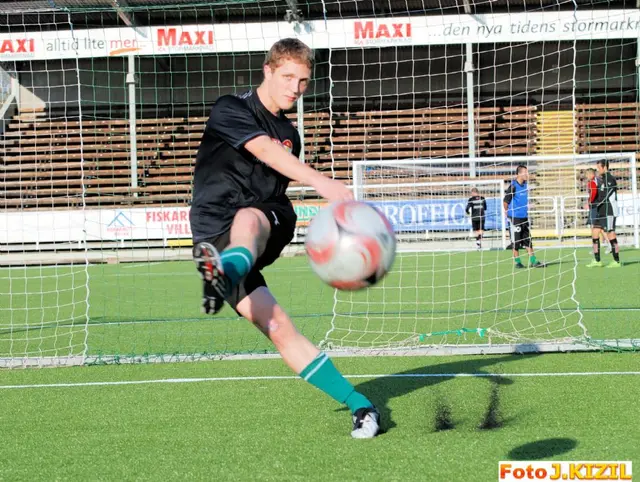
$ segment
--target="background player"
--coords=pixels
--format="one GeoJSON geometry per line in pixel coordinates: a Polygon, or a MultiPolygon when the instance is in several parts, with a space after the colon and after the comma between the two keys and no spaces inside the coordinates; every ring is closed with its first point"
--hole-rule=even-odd
{"type": "Polygon", "coordinates": [[[596,199],[597,207],[597,216],[594,220],[592,228],[592,237],[594,260],[586,266],[589,267],[598,267],[603,265],[600,259],[600,233],[604,231],[609,240],[613,257],[613,261],[607,265],[607,268],[617,268],[621,266],[619,258],[619,247],[615,230],[617,210],[617,183],[616,179],[608,170],[609,162],[602,159],[597,161],[596,167],[601,178],[598,188],[598,195],[596,199]]]}
{"type": "Polygon", "coordinates": [[[193,197],[190,216],[194,245],[194,259],[203,280],[203,310],[208,313],[218,313],[225,300],[240,315],[249,320],[271,340],[287,365],[304,379],[341,403],[346,403],[353,415],[352,437],[357,438],[371,438],[379,432],[379,413],[368,399],[357,391],[338,371],[328,357],[298,331],[289,317],[270,292],[260,269],[273,263],[293,237],[296,219],[292,204],[285,193],[291,178],[313,187],[322,196],[331,201],[353,199],[352,194],[344,184],[326,177],[298,160],[301,142],[297,131],[282,111],[292,108],[308,86],[313,62],[313,54],[310,48],[297,39],[284,39],[275,43],[268,52],[263,67],[264,79],[259,87],[240,96],[227,95],[219,98],[213,107],[197,154],[193,185],[193,197]]]}
{"type": "Polygon", "coordinates": [[[476,237],[476,247],[479,251],[481,248],[482,239],[485,227],[485,217],[487,206],[485,198],[481,196],[477,188],[471,188],[471,196],[468,201],[465,211],[467,214],[471,216],[472,228],[476,237]]]}
{"type": "Polygon", "coordinates": [[[503,204],[505,213],[509,220],[513,255],[516,268],[524,268],[519,255],[520,248],[526,248],[529,255],[529,267],[541,267],[545,266],[536,259],[532,245],[528,216],[528,205],[529,201],[528,190],[528,171],[527,167],[523,165],[519,165],[516,170],[516,177],[511,183],[506,192],[503,204]]]}
{"type": "MultiPolygon", "coordinates": [[[[596,174],[596,170],[592,168],[586,169],[587,184],[588,200],[584,207],[589,212],[588,216],[587,225],[593,226],[594,221],[597,217],[597,205],[598,187],[601,180],[596,174]]],[[[602,244],[607,244],[607,239],[603,231],[599,229],[599,239],[602,244]]],[[[610,245],[607,252],[611,252],[610,245]]]]}

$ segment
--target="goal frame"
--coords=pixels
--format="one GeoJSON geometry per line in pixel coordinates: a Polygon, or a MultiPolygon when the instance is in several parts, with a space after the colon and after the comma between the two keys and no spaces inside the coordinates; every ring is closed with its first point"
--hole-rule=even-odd
{"type": "MultiPolygon", "coordinates": [[[[355,199],[363,200],[363,172],[365,168],[375,166],[401,166],[443,164],[455,165],[469,168],[470,174],[476,172],[478,166],[510,163],[517,164],[525,161],[529,162],[536,161],[596,161],[600,159],[625,159],[629,161],[629,174],[632,198],[633,220],[633,245],[636,249],[640,249],[640,209],[638,197],[636,152],[620,152],[618,153],[584,154],[531,155],[480,157],[436,158],[418,158],[398,160],[358,160],[353,162],[353,191],[355,199]]],[[[409,185],[419,187],[433,185],[443,186],[450,185],[483,185],[501,183],[501,196],[504,197],[504,183],[493,180],[478,180],[470,175],[469,181],[410,183],[410,182],[391,184],[367,185],[367,187],[400,187],[409,185]]],[[[563,233],[563,215],[568,214],[576,214],[578,210],[566,208],[564,200],[571,197],[578,198],[577,194],[573,196],[565,196],[560,199],[556,222],[558,236],[561,237],[563,233]]],[[[506,241],[503,218],[503,247],[506,247],[506,241]]]]}

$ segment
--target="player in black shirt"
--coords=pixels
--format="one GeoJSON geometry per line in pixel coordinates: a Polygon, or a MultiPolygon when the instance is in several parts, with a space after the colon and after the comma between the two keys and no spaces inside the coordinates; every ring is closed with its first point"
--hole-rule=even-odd
{"type": "Polygon", "coordinates": [[[595,203],[597,208],[597,215],[592,224],[592,239],[594,259],[587,267],[598,267],[603,265],[600,259],[600,233],[604,231],[609,240],[612,254],[614,259],[611,263],[606,266],[609,268],[616,268],[621,266],[619,258],[619,247],[615,230],[616,217],[618,209],[617,204],[617,183],[616,179],[608,170],[609,165],[608,160],[602,159],[597,161],[596,166],[601,179],[598,185],[598,192],[595,203]]]}
{"type": "Polygon", "coordinates": [[[258,327],[275,345],[287,365],[304,379],[341,403],[346,403],[353,415],[352,437],[357,438],[372,438],[379,432],[379,413],[368,399],[357,391],[338,371],[328,357],[299,332],[267,287],[261,269],[273,263],[293,237],[297,217],[285,191],[291,178],[312,187],[330,202],[353,199],[351,191],[341,182],[330,179],[298,160],[301,142],[297,131],[282,111],[290,110],[306,89],[310,79],[313,57],[311,49],[297,39],[284,39],[275,43],[268,52],[263,66],[264,80],[257,89],[239,96],[227,95],[220,97],[213,107],[197,154],[193,185],[193,196],[190,216],[194,245],[193,253],[197,268],[203,280],[203,310],[208,313],[218,313],[225,301],[241,315],[258,327]]]}
{"type": "Polygon", "coordinates": [[[471,192],[471,196],[468,201],[465,211],[467,214],[471,216],[472,228],[476,236],[476,246],[479,251],[481,248],[481,244],[485,226],[485,218],[487,207],[486,199],[480,195],[477,188],[472,188],[471,192]]]}

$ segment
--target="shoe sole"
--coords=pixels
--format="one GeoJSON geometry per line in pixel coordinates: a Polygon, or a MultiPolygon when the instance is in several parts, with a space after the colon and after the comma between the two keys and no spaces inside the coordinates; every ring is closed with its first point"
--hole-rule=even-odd
{"type": "Polygon", "coordinates": [[[194,254],[194,259],[197,265],[197,269],[200,273],[203,280],[213,285],[215,280],[222,274],[222,264],[220,256],[215,247],[209,243],[203,242],[197,244],[194,254]]]}
{"type": "MultiPolygon", "coordinates": [[[[211,288],[217,295],[223,301],[225,297],[218,286],[218,280],[224,276],[222,268],[222,263],[220,255],[216,248],[210,243],[203,242],[197,244],[194,251],[194,259],[198,270],[205,284],[211,288]]],[[[212,314],[217,314],[222,308],[224,301],[217,306],[213,305],[212,314]]]]}

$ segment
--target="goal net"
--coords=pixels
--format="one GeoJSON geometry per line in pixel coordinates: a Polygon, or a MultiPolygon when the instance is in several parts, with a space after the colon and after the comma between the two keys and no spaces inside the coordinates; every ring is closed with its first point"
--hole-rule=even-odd
{"type": "MultiPolygon", "coordinates": [[[[459,351],[554,350],[575,348],[576,342],[584,342],[590,337],[576,295],[576,248],[590,245],[591,236],[585,204],[586,169],[594,168],[598,160],[607,160],[619,183],[619,243],[638,247],[638,223],[636,218],[625,216],[624,212],[633,212],[638,189],[632,181],[635,174],[635,153],[623,154],[536,156],[505,156],[498,158],[463,158],[387,161],[362,161],[354,163],[354,189],[357,199],[371,203],[387,216],[396,231],[399,253],[394,271],[378,285],[363,293],[337,292],[331,329],[324,340],[326,346],[390,349],[399,348],[455,347],[459,351]],[[534,269],[518,269],[510,255],[515,225],[508,230],[503,201],[510,182],[514,179],[517,166],[528,167],[529,224],[535,255],[546,267],[534,269]],[[482,238],[474,230],[469,202],[471,196],[482,196],[486,203],[482,238]],[[474,169],[478,177],[469,178],[469,171],[474,169]],[[570,182],[558,183],[560,177],[570,182]]],[[[525,267],[531,264],[526,249],[520,249],[520,256],[525,267]]]]}
{"type": "MultiPolygon", "coordinates": [[[[590,239],[584,225],[584,170],[600,155],[610,155],[620,181],[625,210],[618,223],[624,248],[637,246],[637,176],[633,154],[638,151],[637,25],[640,19],[638,11],[607,9],[597,2],[514,3],[470,2],[465,8],[442,2],[429,7],[401,0],[388,2],[360,1],[154,2],[139,7],[98,0],[94,2],[51,2],[52,8],[38,9],[3,1],[0,11],[0,366],[16,366],[210,359],[230,355],[254,356],[275,353],[267,338],[228,308],[214,318],[200,314],[201,284],[191,259],[189,208],[195,155],[213,102],[222,94],[241,93],[260,84],[265,51],[279,38],[298,37],[314,49],[316,59],[310,87],[290,116],[305,145],[301,161],[354,187],[359,198],[378,204],[396,224],[401,251],[393,271],[381,286],[356,294],[337,293],[314,277],[303,254],[305,226],[325,203],[311,187],[292,182],[289,193],[299,218],[294,241],[277,262],[264,271],[268,285],[304,334],[316,343],[335,349],[453,347],[479,351],[497,343],[512,348],[537,341],[592,342],[592,338],[637,340],[635,324],[619,312],[607,331],[591,331],[599,318],[584,309],[576,266],[590,239]],[[533,189],[532,223],[538,257],[551,264],[547,269],[513,273],[508,228],[498,210],[516,161],[530,165],[533,189]],[[486,230],[479,250],[463,205],[474,186],[487,200],[486,230]]],[[[637,298],[630,296],[623,309],[638,309],[637,298]]]]}

